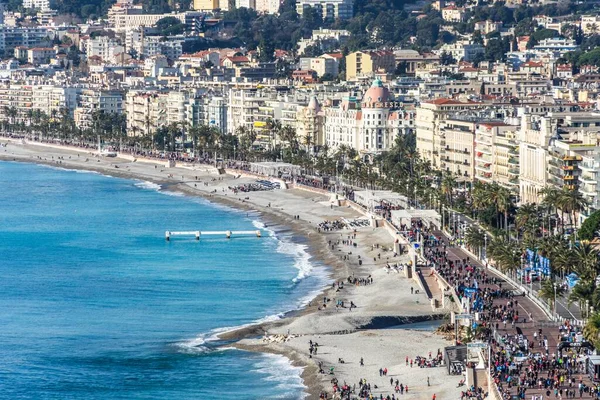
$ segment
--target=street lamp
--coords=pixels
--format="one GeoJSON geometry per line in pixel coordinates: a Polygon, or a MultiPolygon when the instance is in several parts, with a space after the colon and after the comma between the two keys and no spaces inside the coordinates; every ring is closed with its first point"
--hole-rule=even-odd
{"type": "Polygon", "coordinates": [[[554,314],[556,317],[556,311],[557,293],[557,288],[558,286],[556,282],[553,283],[554,292],[554,296],[553,307],[554,314]]]}
{"type": "Polygon", "coordinates": [[[586,318],[589,318],[589,299],[586,299],[586,318]]]}
{"type": "Polygon", "coordinates": [[[484,255],[486,262],[486,266],[487,264],[487,235],[484,230],[484,255]]]}

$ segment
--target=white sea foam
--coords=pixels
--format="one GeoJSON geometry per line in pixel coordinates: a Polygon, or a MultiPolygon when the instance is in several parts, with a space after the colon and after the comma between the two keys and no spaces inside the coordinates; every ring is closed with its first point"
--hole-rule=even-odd
{"type": "Polygon", "coordinates": [[[189,354],[201,354],[210,351],[210,346],[206,345],[210,342],[215,342],[221,340],[218,335],[225,333],[255,325],[280,320],[284,315],[284,313],[280,313],[267,316],[249,323],[233,327],[223,327],[214,329],[206,333],[204,333],[195,338],[175,343],[174,346],[178,348],[181,352],[189,354]]]}
{"type": "Polygon", "coordinates": [[[304,391],[298,394],[298,391],[307,387],[302,382],[301,374],[304,368],[293,366],[290,360],[281,355],[264,353],[266,354],[261,355],[261,360],[254,365],[256,372],[267,375],[264,380],[268,382],[272,382],[275,387],[288,391],[279,395],[278,398],[293,399],[291,398],[304,399],[307,395],[304,391]]]}
{"type": "Polygon", "coordinates": [[[103,173],[96,171],[91,170],[79,169],[66,168],[53,165],[45,164],[35,164],[45,167],[56,170],[72,172],[84,174],[92,174],[99,175],[110,178],[114,178],[112,176],[103,174],[103,173]]]}
{"type": "Polygon", "coordinates": [[[263,222],[257,220],[253,220],[252,223],[255,228],[262,230],[268,233],[268,236],[272,237],[276,237],[275,235],[275,231],[266,226],[263,222]]]}
{"type": "Polygon", "coordinates": [[[185,194],[180,192],[169,191],[165,191],[161,190],[160,193],[170,196],[175,197],[185,197],[185,194]]]}
{"type": "Polygon", "coordinates": [[[136,187],[146,189],[158,191],[162,190],[161,189],[161,185],[157,184],[153,182],[147,181],[138,181],[135,185],[136,187]]]}

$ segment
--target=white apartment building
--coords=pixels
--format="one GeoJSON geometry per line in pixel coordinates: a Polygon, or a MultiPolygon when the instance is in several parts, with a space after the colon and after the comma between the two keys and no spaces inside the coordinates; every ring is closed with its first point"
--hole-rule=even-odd
{"type": "Polygon", "coordinates": [[[353,0],[298,0],[296,3],[296,10],[299,15],[303,15],[304,10],[308,8],[312,8],[316,10],[319,15],[325,20],[348,19],[353,18],[353,0]]]}
{"type": "Polygon", "coordinates": [[[276,97],[270,93],[266,93],[255,89],[230,89],[227,95],[227,130],[232,133],[239,127],[243,127],[249,130],[255,129],[259,131],[266,126],[265,117],[259,118],[260,109],[265,107],[267,100],[276,100],[276,97]]]}
{"type": "Polygon", "coordinates": [[[204,124],[212,127],[216,127],[220,132],[225,133],[229,132],[227,122],[227,99],[221,96],[211,96],[209,101],[205,104],[206,112],[206,118],[204,124]]]}
{"type": "Polygon", "coordinates": [[[192,32],[196,32],[200,21],[203,17],[204,13],[196,11],[188,11],[179,13],[159,14],[142,14],[140,9],[126,8],[113,16],[114,20],[114,27],[117,32],[125,32],[132,29],[138,29],[142,27],[152,27],[161,19],[167,17],[173,17],[179,19],[181,23],[186,25],[186,30],[192,32]]]}
{"type": "Polygon", "coordinates": [[[135,90],[127,92],[125,100],[125,111],[127,115],[127,128],[129,136],[141,136],[152,134],[160,127],[172,124],[182,124],[188,126],[193,126],[201,122],[201,104],[200,100],[193,91],[171,91],[167,92],[149,91],[141,91],[135,90]]]}
{"type": "Polygon", "coordinates": [[[520,196],[521,203],[538,203],[541,199],[541,192],[548,183],[548,148],[550,141],[556,130],[556,126],[553,127],[551,118],[544,118],[533,120],[531,114],[525,113],[521,118],[521,125],[517,135],[519,142],[519,158],[520,172],[519,176],[520,196]]]}
{"type": "Polygon", "coordinates": [[[256,11],[269,14],[278,14],[281,3],[281,0],[255,0],[255,3],[256,11]]]}
{"type": "Polygon", "coordinates": [[[36,9],[42,11],[48,11],[51,9],[50,6],[50,1],[48,0],[23,0],[23,8],[28,9],[36,9]]]}
{"type": "Polygon", "coordinates": [[[5,25],[0,27],[0,50],[6,54],[13,52],[16,46],[24,46],[29,48],[34,47],[46,42],[49,35],[48,27],[14,27],[5,25]]]}
{"type": "Polygon", "coordinates": [[[322,29],[314,30],[313,29],[311,37],[307,39],[301,38],[298,43],[298,54],[303,54],[307,46],[318,45],[322,51],[329,51],[341,48],[346,43],[350,36],[350,32],[346,30],[322,29]]]}
{"type": "Polygon", "coordinates": [[[139,44],[139,48],[138,53],[146,57],[150,57],[159,55],[163,55],[169,59],[174,60],[181,56],[183,52],[182,45],[185,40],[183,36],[170,37],[165,40],[161,37],[157,36],[146,36],[144,34],[139,44]]]}
{"type": "Polygon", "coordinates": [[[51,117],[53,116],[60,117],[61,110],[66,109],[72,116],[73,110],[77,107],[80,88],[43,85],[45,86],[34,86],[32,89],[32,103],[31,108],[42,112],[51,117]]]}
{"type": "Polygon", "coordinates": [[[312,70],[316,72],[317,76],[321,77],[325,75],[329,75],[335,78],[339,72],[339,61],[335,58],[328,55],[324,55],[319,57],[306,57],[300,58],[300,62],[299,65],[301,70],[312,70]]]}
{"type": "Polygon", "coordinates": [[[242,7],[250,9],[256,9],[256,0],[235,0],[236,9],[237,8],[242,8],[242,7]]]}
{"type": "Polygon", "coordinates": [[[485,50],[483,46],[476,44],[468,42],[455,42],[457,43],[445,44],[439,49],[438,54],[442,54],[444,52],[451,54],[454,59],[458,61],[471,61],[479,54],[484,54],[485,50]]]}
{"type": "Polygon", "coordinates": [[[475,131],[475,179],[487,183],[497,183],[506,188],[516,195],[519,193],[519,143],[517,139],[517,131],[519,126],[507,124],[503,122],[486,122],[484,123],[479,123],[475,131]]]}
{"type": "MultiPolygon", "coordinates": [[[[33,89],[31,85],[19,85],[7,83],[7,84],[0,86],[0,110],[3,110],[7,107],[14,107],[17,111],[17,115],[12,122],[28,123],[27,110],[32,108],[33,102],[33,89]]],[[[4,121],[8,119],[7,113],[0,112],[0,119],[4,121]]]]}
{"type": "Polygon", "coordinates": [[[111,113],[119,114],[123,112],[123,93],[119,91],[104,91],[88,89],[81,90],[79,97],[79,106],[74,111],[74,119],[77,126],[82,129],[88,128],[92,126],[92,114],[96,111],[113,114],[111,113]]]}
{"type": "Polygon", "coordinates": [[[471,118],[449,117],[443,121],[440,128],[444,135],[445,145],[440,157],[441,161],[440,168],[444,171],[471,181],[474,176],[474,160],[475,132],[477,124],[476,120],[471,118]]]}
{"type": "Polygon", "coordinates": [[[111,38],[107,36],[100,36],[95,39],[90,38],[85,45],[86,55],[88,59],[95,56],[102,58],[102,60],[106,62],[113,59],[116,54],[119,54],[125,51],[124,47],[120,45],[116,39],[111,38]]]}
{"type": "Polygon", "coordinates": [[[464,102],[456,100],[444,98],[439,99],[424,101],[417,107],[416,112],[415,124],[416,132],[416,149],[424,160],[429,160],[434,167],[446,170],[449,168],[459,170],[455,166],[447,165],[445,161],[446,155],[446,146],[452,145],[456,149],[469,149],[472,145],[474,137],[471,134],[467,135],[454,135],[452,139],[459,139],[460,141],[453,143],[446,139],[446,126],[445,121],[457,115],[468,115],[470,111],[475,111],[482,108],[482,104],[474,102],[464,102]]]}

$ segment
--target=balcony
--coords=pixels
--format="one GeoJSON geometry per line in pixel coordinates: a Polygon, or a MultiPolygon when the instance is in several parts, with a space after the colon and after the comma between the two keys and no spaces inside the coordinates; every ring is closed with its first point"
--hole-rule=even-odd
{"type": "Polygon", "coordinates": [[[517,184],[519,183],[519,179],[515,177],[516,178],[511,178],[507,181],[509,181],[509,183],[513,184],[517,184]]]}
{"type": "Polygon", "coordinates": [[[573,165],[563,165],[562,168],[564,171],[573,171],[575,168],[575,166],[573,165]]]}
{"type": "Polygon", "coordinates": [[[582,157],[580,156],[563,156],[562,159],[564,161],[582,161],[582,157]]]}
{"type": "Polygon", "coordinates": [[[491,146],[492,144],[490,140],[486,140],[486,139],[481,137],[477,137],[476,136],[475,143],[483,145],[491,146]]]}
{"type": "Polygon", "coordinates": [[[513,157],[509,157],[508,162],[509,164],[518,165],[519,165],[519,160],[513,157]]]}
{"type": "Polygon", "coordinates": [[[596,177],[592,175],[588,174],[585,174],[579,177],[582,182],[589,183],[594,183],[594,185],[597,181],[596,177]]]}
{"type": "Polygon", "coordinates": [[[581,192],[585,195],[591,196],[595,196],[597,195],[597,191],[595,187],[590,185],[584,185],[579,188],[581,192]]]}
{"type": "Polygon", "coordinates": [[[562,178],[566,181],[574,181],[576,178],[576,176],[572,175],[566,175],[562,178]]]}
{"type": "Polygon", "coordinates": [[[548,161],[549,165],[557,167],[561,167],[562,165],[562,163],[560,163],[554,158],[552,158],[548,161]]]}
{"type": "Polygon", "coordinates": [[[510,175],[514,175],[518,176],[520,172],[521,171],[517,168],[510,168],[509,167],[508,172],[510,175]]]}
{"type": "Polygon", "coordinates": [[[491,165],[490,163],[486,163],[482,164],[481,163],[477,165],[476,164],[475,169],[485,171],[491,171],[491,165]]]}
{"type": "Polygon", "coordinates": [[[583,170],[590,171],[595,171],[599,168],[596,166],[594,166],[594,163],[584,162],[578,165],[579,168],[583,170]]]}

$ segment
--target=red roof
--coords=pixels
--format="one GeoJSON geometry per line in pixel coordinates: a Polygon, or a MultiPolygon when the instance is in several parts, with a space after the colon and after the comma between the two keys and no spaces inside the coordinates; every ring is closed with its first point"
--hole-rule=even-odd
{"type": "Polygon", "coordinates": [[[333,58],[340,59],[344,58],[342,53],[324,53],[327,55],[333,58]]]}
{"type": "Polygon", "coordinates": [[[426,101],[424,102],[426,103],[438,105],[450,105],[454,104],[458,105],[463,104],[467,104],[462,102],[446,98],[437,98],[437,99],[426,101]]]}
{"type": "Polygon", "coordinates": [[[503,122],[488,122],[480,124],[482,126],[488,127],[505,126],[510,126],[510,125],[503,122]]]}
{"type": "Polygon", "coordinates": [[[526,67],[543,67],[544,64],[541,62],[528,61],[521,65],[523,66],[526,67]]]}

